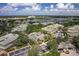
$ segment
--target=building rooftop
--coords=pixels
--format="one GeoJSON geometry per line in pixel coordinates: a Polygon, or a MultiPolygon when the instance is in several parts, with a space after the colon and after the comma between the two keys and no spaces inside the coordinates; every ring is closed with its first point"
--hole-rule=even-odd
{"type": "Polygon", "coordinates": [[[0,45],[4,45],[3,46],[8,44],[17,39],[19,37],[17,36],[19,35],[15,34],[10,33],[10,34],[5,35],[1,37],[0,38],[0,45]]]}
{"type": "Polygon", "coordinates": [[[27,24],[20,24],[20,25],[14,28],[13,28],[11,32],[20,31],[25,31],[27,26],[27,24]]]}
{"type": "Polygon", "coordinates": [[[69,48],[75,48],[75,46],[68,42],[62,42],[58,45],[58,49],[62,49],[69,48]]]}
{"type": "Polygon", "coordinates": [[[43,33],[39,32],[32,32],[34,33],[30,33],[28,36],[30,40],[31,39],[35,41],[39,40],[43,40],[45,35],[43,33]]]}

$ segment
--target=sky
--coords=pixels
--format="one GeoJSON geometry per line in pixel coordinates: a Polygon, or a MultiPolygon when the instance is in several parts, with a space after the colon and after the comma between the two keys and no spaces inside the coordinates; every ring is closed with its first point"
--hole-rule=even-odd
{"type": "Polygon", "coordinates": [[[35,15],[40,14],[38,15],[49,14],[47,15],[52,14],[50,13],[54,11],[65,10],[77,10],[79,13],[79,3],[0,3],[0,16],[14,15],[35,15]]]}

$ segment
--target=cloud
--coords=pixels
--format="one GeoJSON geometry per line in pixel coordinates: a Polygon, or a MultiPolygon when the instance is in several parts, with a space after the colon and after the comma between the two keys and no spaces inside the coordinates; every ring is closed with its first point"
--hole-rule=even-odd
{"type": "Polygon", "coordinates": [[[51,5],[50,8],[54,8],[54,5],[51,5]]]}
{"type": "Polygon", "coordinates": [[[50,5],[50,11],[53,11],[54,5],[52,5],[54,4],[50,5]]]}
{"type": "Polygon", "coordinates": [[[9,3],[6,5],[13,7],[24,6],[32,6],[34,4],[32,3],[9,3]]]}
{"type": "Polygon", "coordinates": [[[36,3],[10,3],[6,5],[13,8],[17,8],[23,6],[21,7],[25,7],[25,8],[21,10],[40,10],[40,6],[36,3]],[[30,7],[32,8],[29,8],[30,7]]]}
{"type": "Polygon", "coordinates": [[[14,8],[15,11],[19,9],[18,8],[14,8]]]}
{"type": "Polygon", "coordinates": [[[32,9],[35,10],[41,10],[41,7],[37,4],[33,5],[32,4],[32,9]]]}
{"type": "Polygon", "coordinates": [[[48,7],[45,7],[44,11],[48,11],[48,7]]]}
{"type": "Polygon", "coordinates": [[[8,10],[12,10],[14,9],[10,6],[7,6],[7,5],[3,7],[3,9],[8,10]]]}
{"type": "Polygon", "coordinates": [[[75,8],[74,5],[70,5],[69,8],[74,9],[75,8]]]}
{"type": "Polygon", "coordinates": [[[27,5],[23,10],[22,8],[23,12],[25,10],[31,11],[35,10],[33,11],[40,10],[41,10],[41,6],[38,4],[35,3],[33,4],[29,7],[27,5]]]}
{"type": "Polygon", "coordinates": [[[23,10],[31,10],[31,8],[27,7],[23,10]]]}
{"type": "Polygon", "coordinates": [[[73,4],[69,3],[65,4],[63,3],[59,3],[55,5],[57,6],[55,7],[59,8],[70,9],[74,9],[75,8],[73,4]]]}
{"type": "MultiPolygon", "coordinates": [[[[4,6],[1,10],[4,10],[6,11],[6,13],[10,12],[14,12],[18,10],[22,11],[27,10],[29,10],[33,8],[28,8],[28,6],[32,7],[33,3],[8,3],[8,4],[4,6]],[[24,9],[20,8],[19,10],[19,7],[26,7],[24,9]]],[[[2,11],[2,12],[3,12],[3,11],[2,11]]],[[[5,12],[4,12],[4,13],[5,13],[5,12]]]]}
{"type": "Polygon", "coordinates": [[[18,10],[18,7],[13,7],[9,4],[6,5],[2,8],[1,9],[6,11],[3,13],[7,12],[5,13],[16,11],[18,10]]]}
{"type": "Polygon", "coordinates": [[[65,7],[63,3],[59,3],[55,5],[57,6],[55,7],[60,8],[64,8],[65,7]]]}
{"type": "Polygon", "coordinates": [[[20,13],[24,14],[22,13],[27,14],[28,12],[28,14],[37,12],[36,13],[40,14],[41,13],[48,13],[50,11],[61,11],[57,8],[62,8],[63,11],[63,8],[68,9],[74,9],[75,8],[73,4],[67,3],[68,4],[60,3],[56,4],[56,8],[54,4],[52,4],[49,6],[42,6],[41,4],[33,3],[8,3],[7,5],[3,7],[1,11],[5,13],[8,14],[18,14],[20,13]],[[43,12],[42,10],[43,8],[43,12]],[[23,8],[20,8],[21,7],[23,8]],[[6,11],[7,12],[5,12],[5,11],[6,11]],[[35,11],[36,12],[34,12],[34,11],[35,11]]]}

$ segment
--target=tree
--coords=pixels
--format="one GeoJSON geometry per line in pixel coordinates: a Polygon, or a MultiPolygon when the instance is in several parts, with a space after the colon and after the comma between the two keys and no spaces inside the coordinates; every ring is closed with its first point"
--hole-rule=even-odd
{"type": "Polygon", "coordinates": [[[29,33],[41,31],[41,28],[45,26],[41,24],[35,25],[31,24],[27,26],[27,30],[26,31],[29,35],[29,33]]]}
{"type": "Polygon", "coordinates": [[[48,45],[49,53],[46,53],[45,56],[59,56],[60,54],[58,51],[58,47],[57,43],[55,39],[50,40],[47,44],[48,45]]]}
{"type": "Polygon", "coordinates": [[[12,29],[15,25],[15,24],[14,20],[11,20],[9,21],[9,25],[12,29]]]}
{"type": "Polygon", "coordinates": [[[28,38],[24,33],[20,32],[21,33],[17,33],[19,34],[19,38],[17,39],[16,44],[17,47],[21,47],[27,45],[28,41],[29,42],[28,38]]]}
{"type": "Polygon", "coordinates": [[[79,36],[73,38],[73,42],[72,42],[78,50],[79,48],[79,36]]]}
{"type": "Polygon", "coordinates": [[[52,35],[48,33],[46,33],[45,37],[44,35],[45,42],[52,40],[54,37],[51,37],[54,35],[50,36],[52,35]]]}
{"type": "Polygon", "coordinates": [[[2,20],[0,23],[0,31],[1,33],[0,34],[4,34],[8,32],[11,32],[11,28],[12,29],[14,25],[14,21],[12,20],[9,21],[5,20],[7,21],[2,20]]]}
{"type": "Polygon", "coordinates": [[[5,21],[1,21],[0,29],[1,33],[2,34],[6,32],[8,28],[7,27],[7,22],[5,21]]]}
{"type": "Polygon", "coordinates": [[[38,46],[36,45],[32,46],[32,48],[28,51],[28,55],[31,56],[38,56],[39,50],[38,46]]]}
{"type": "Polygon", "coordinates": [[[58,45],[56,39],[55,39],[51,36],[49,37],[51,37],[47,44],[48,46],[48,48],[50,52],[45,55],[51,56],[55,56],[59,55],[58,49],[58,45]]]}
{"type": "Polygon", "coordinates": [[[64,37],[62,41],[67,41],[69,37],[69,36],[67,32],[67,27],[65,27],[62,29],[64,36],[64,37]]]}
{"type": "Polygon", "coordinates": [[[55,39],[50,40],[48,43],[47,42],[48,47],[51,52],[57,52],[58,51],[57,47],[58,47],[57,43],[55,39]]]}
{"type": "Polygon", "coordinates": [[[31,39],[28,39],[28,43],[31,45],[35,45],[37,43],[31,39]]]}

